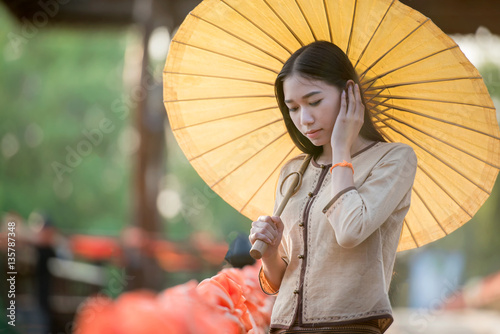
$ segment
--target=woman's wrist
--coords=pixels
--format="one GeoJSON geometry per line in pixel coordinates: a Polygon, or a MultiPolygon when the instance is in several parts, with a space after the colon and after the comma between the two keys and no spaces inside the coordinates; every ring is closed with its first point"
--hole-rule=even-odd
{"type": "Polygon", "coordinates": [[[348,148],[344,146],[339,146],[337,147],[332,147],[332,163],[334,164],[340,162],[344,160],[350,161],[351,157],[349,148],[348,148]]]}

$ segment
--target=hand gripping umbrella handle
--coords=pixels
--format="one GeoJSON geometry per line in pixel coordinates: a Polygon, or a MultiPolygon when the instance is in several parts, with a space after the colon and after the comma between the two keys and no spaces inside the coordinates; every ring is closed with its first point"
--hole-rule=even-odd
{"type": "MultiPolygon", "coordinates": [[[[292,177],[292,182],[283,199],[278,208],[274,214],[274,216],[280,216],[282,213],[292,195],[300,188],[303,174],[309,163],[311,156],[307,155],[304,160],[302,164],[299,172],[295,172],[289,175],[292,177]]],[[[260,259],[267,249],[268,244],[260,240],[256,240],[253,245],[250,251],[250,255],[255,259],[260,259]]],[[[285,178],[283,182],[287,179],[285,178]]]]}

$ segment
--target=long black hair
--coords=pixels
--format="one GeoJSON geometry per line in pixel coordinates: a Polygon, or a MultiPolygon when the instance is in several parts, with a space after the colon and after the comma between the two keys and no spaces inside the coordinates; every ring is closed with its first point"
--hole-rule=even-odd
{"type": "MultiPolygon", "coordinates": [[[[283,116],[288,132],[296,146],[305,153],[310,154],[314,157],[320,156],[323,151],[322,146],[316,146],[309,141],[296,127],[290,117],[289,110],[284,101],[284,97],[283,84],[285,79],[294,74],[298,74],[306,78],[322,81],[330,85],[338,87],[341,90],[345,89],[348,80],[352,80],[359,85],[359,78],[347,55],[335,44],[325,41],[317,41],[303,47],[293,53],[285,63],[282,69],[278,75],[275,82],[275,93],[279,108],[283,116]]],[[[360,131],[360,135],[364,138],[369,140],[386,142],[385,140],[375,127],[366,106],[362,91],[360,91],[363,104],[365,105],[364,118],[364,122],[360,131]]]]}

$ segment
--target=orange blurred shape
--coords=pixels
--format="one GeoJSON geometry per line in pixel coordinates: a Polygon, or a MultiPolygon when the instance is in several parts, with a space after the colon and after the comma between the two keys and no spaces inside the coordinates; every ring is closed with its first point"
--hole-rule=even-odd
{"type": "Polygon", "coordinates": [[[195,281],[189,282],[163,291],[158,297],[160,305],[160,313],[164,315],[174,324],[177,331],[171,333],[180,334],[210,334],[214,333],[233,334],[239,334],[243,333],[238,318],[234,317],[223,308],[217,307],[204,298],[203,294],[200,294],[195,281]]]}
{"type": "Polygon", "coordinates": [[[199,251],[201,257],[206,261],[214,265],[220,265],[223,261],[226,254],[228,250],[228,245],[224,242],[217,242],[210,233],[199,232],[191,235],[191,243],[195,249],[199,251]]]}
{"type": "Polygon", "coordinates": [[[113,257],[118,257],[121,253],[121,249],[119,245],[117,240],[113,238],[100,236],[82,235],[74,235],[70,237],[70,247],[73,253],[84,258],[92,260],[102,260],[109,259],[113,257]]]}
{"type": "Polygon", "coordinates": [[[178,249],[176,245],[171,242],[159,240],[155,242],[154,248],[154,252],[157,259],[161,267],[166,271],[171,272],[186,271],[190,272],[197,271],[201,269],[202,265],[200,260],[194,256],[188,253],[178,249]]]}

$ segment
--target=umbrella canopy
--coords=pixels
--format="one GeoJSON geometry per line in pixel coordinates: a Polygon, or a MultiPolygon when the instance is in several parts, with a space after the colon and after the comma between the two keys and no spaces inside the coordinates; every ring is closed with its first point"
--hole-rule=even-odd
{"type": "Polygon", "coordinates": [[[346,52],[360,77],[368,108],[375,124],[387,141],[405,143],[413,147],[418,158],[418,168],[412,194],[412,204],[406,216],[398,250],[418,247],[447,235],[465,223],[474,215],[490,194],[500,168],[500,134],[493,104],[481,76],[460,50],[456,43],[423,15],[395,0],[205,0],[188,15],[172,41],[164,72],[164,100],[173,133],[191,164],[210,187],[239,212],[254,220],[260,215],[272,213],[279,170],[286,161],[300,153],[288,135],[274,96],[274,80],[284,63],[295,50],[316,40],[327,40],[336,44],[346,52]]]}

